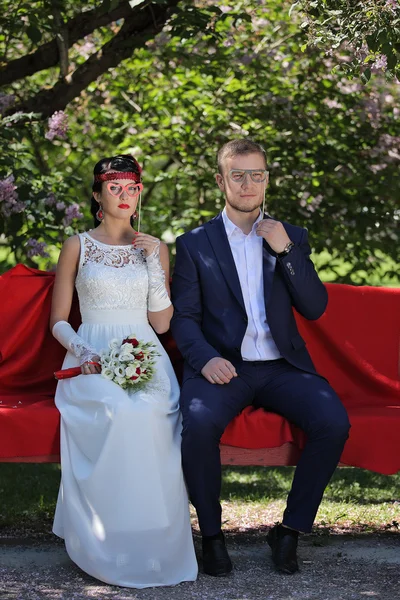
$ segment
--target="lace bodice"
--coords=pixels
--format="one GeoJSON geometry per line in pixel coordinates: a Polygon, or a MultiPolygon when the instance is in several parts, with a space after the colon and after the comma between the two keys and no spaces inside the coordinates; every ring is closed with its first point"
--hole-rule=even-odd
{"type": "Polygon", "coordinates": [[[78,294],[80,307],[82,314],[86,311],[147,309],[148,289],[148,274],[145,257],[142,251],[131,246],[118,246],[105,244],[98,241],[86,233],[79,234],[81,245],[79,268],[76,280],[76,287],[78,294]]]}

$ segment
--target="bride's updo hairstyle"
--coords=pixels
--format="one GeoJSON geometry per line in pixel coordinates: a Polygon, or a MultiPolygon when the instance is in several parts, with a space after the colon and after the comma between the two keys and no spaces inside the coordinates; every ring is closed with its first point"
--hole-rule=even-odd
{"type": "MultiPolygon", "coordinates": [[[[104,158],[97,162],[94,168],[93,173],[94,176],[102,174],[109,171],[128,172],[136,173],[141,181],[141,173],[142,169],[136,159],[131,155],[125,154],[127,155],[119,155],[109,158],[104,158]]],[[[97,227],[100,223],[96,216],[96,214],[100,207],[99,203],[96,200],[92,194],[91,201],[91,213],[94,219],[94,226],[97,227]]],[[[94,181],[92,187],[92,192],[101,192],[102,186],[102,182],[94,181]]],[[[131,220],[131,225],[134,226],[134,220],[132,215],[131,220]]]]}

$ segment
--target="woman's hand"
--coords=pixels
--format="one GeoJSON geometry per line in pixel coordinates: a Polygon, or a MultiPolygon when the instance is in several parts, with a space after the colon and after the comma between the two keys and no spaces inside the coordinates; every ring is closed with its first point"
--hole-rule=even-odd
{"type": "Polygon", "coordinates": [[[91,360],[92,361],[87,361],[82,364],[81,367],[81,371],[83,375],[96,374],[100,374],[101,372],[100,357],[98,356],[93,356],[91,360]],[[98,364],[93,364],[95,363],[100,363],[98,364]]]}
{"type": "Polygon", "coordinates": [[[142,248],[144,251],[146,257],[150,256],[155,249],[161,244],[159,239],[148,234],[143,233],[139,232],[139,233],[135,234],[135,238],[132,244],[136,248],[142,248]]]}

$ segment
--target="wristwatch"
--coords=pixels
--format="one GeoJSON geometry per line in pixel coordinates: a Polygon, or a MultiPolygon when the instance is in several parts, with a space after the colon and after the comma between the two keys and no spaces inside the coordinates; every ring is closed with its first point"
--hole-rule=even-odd
{"type": "Polygon", "coordinates": [[[289,254],[293,248],[295,244],[291,241],[289,241],[286,245],[283,251],[279,253],[277,253],[277,257],[280,258],[282,258],[289,254]]]}

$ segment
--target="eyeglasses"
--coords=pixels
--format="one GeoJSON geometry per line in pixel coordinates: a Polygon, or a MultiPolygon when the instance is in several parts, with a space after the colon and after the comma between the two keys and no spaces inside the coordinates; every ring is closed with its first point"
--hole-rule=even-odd
{"type": "Polygon", "coordinates": [[[142,192],[143,188],[143,183],[129,183],[124,186],[124,185],[113,182],[107,182],[107,188],[111,195],[115,197],[119,197],[126,190],[127,195],[133,198],[137,196],[142,192]]]}
{"type": "Polygon", "coordinates": [[[240,170],[234,169],[229,171],[229,176],[231,180],[238,183],[242,183],[247,177],[249,175],[254,183],[261,183],[265,181],[268,174],[268,170],[262,170],[250,169],[240,170]]]}

